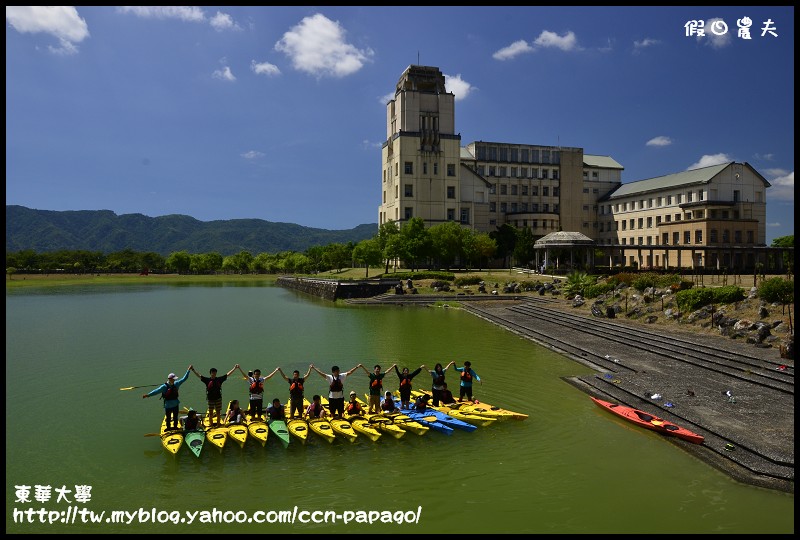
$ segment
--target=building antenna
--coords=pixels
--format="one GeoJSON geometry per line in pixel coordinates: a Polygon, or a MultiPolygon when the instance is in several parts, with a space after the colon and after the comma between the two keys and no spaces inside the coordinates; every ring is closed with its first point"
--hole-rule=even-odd
{"type": "Polygon", "coordinates": [[[419,65],[419,50],[418,53],[418,60],[417,65],[419,65]]]}

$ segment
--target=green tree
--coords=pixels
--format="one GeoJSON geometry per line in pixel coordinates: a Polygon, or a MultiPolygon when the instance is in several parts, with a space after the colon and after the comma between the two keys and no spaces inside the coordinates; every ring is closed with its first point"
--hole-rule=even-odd
{"type": "Polygon", "coordinates": [[[431,227],[427,230],[430,236],[432,251],[432,255],[437,258],[440,264],[449,270],[456,260],[464,258],[464,250],[463,246],[464,230],[459,223],[453,221],[449,221],[431,227]]]}
{"type": "MultiPolygon", "coordinates": [[[[794,247],[794,235],[788,235],[786,236],[778,237],[773,239],[771,243],[771,247],[794,247]]],[[[783,258],[784,266],[787,268],[789,273],[793,273],[793,254],[788,252],[783,254],[783,258]]]]}
{"type": "Polygon", "coordinates": [[[190,271],[191,265],[191,256],[187,251],[183,250],[184,251],[174,252],[167,257],[165,264],[167,268],[174,271],[179,274],[186,274],[190,271]]]}
{"type": "Polygon", "coordinates": [[[535,258],[534,245],[534,237],[530,227],[524,227],[517,230],[515,247],[513,251],[514,258],[519,265],[527,265],[535,258]]]}
{"type": "Polygon", "coordinates": [[[400,255],[393,253],[389,253],[395,250],[389,248],[391,241],[399,236],[400,231],[395,222],[388,222],[381,225],[377,234],[377,239],[381,250],[385,259],[385,269],[384,273],[388,273],[390,261],[400,255]]]}
{"type": "Polygon", "coordinates": [[[377,237],[372,239],[364,240],[358,243],[353,250],[353,257],[355,261],[361,264],[364,264],[366,272],[364,277],[369,277],[369,270],[370,266],[379,266],[382,262],[382,251],[377,237]]]}
{"type": "Polygon", "coordinates": [[[496,230],[489,233],[490,237],[495,240],[497,248],[496,253],[497,256],[503,258],[503,267],[508,267],[509,263],[508,259],[513,253],[516,246],[517,236],[516,229],[511,225],[506,223],[501,226],[497,227],[496,230]]]}
{"type": "Polygon", "coordinates": [[[424,222],[421,217],[413,217],[403,224],[400,231],[400,235],[403,239],[403,251],[408,263],[410,263],[412,270],[416,270],[420,260],[429,255],[431,246],[431,240],[429,232],[425,227],[424,222]]]}
{"type": "Polygon", "coordinates": [[[572,296],[579,294],[585,297],[585,290],[595,284],[596,279],[584,272],[576,271],[572,271],[567,277],[564,289],[567,294],[572,296]]]}
{"type": "Polygon", "coordinates": [[[332,269],[335,268],[339,273],[344,269],[352,259],[352,249],[347,245],[339,243],[334,243],[325,246],[322,259],[325,265],[332,269]]]}
{"type": "Polygon", "coordinates": [[[492,239],[488,233],[478,233],[473,235],[472,244],[470,248],[475,257],[474,262],[477,262],[479,272],[483,263],[494,257],[497,251],[497,243],[492,239]]]}

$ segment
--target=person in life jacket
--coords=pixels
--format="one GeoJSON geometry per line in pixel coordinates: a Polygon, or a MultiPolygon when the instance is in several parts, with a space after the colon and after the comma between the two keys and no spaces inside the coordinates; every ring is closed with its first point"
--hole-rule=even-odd
{"type": "Polygon", "coordinates": [[[202,417],[197,414],[197,411],[190,409],[186,416],[181,417],[182,421],[183,421],[184,431],[200,431],[203,429],[202,424],[202,417]]]}
{"type": "Polygon", "coordinates": [[[321,371],[312,364],[312,368],[321,376],[327,380],[329,387],[329,394],[328,399],[330,411],[334,418],[340,418],[344,412],[344,397],[343,384],[344,380],[358,368],[363,366],[359,364],[346,372],[340,374],[340,368],[335,365],[331,367],[332,373],[327,375],[321,371]]]}
{"type": "Polygon", "coordinates": [[[429,394],[421,394],[415,401],[413,408],[413,410],[420,412],[424,412],[428,407],[428,402],[431,397],[429,394]]]}
{"type": "Polygon", "coordinates": [[[285,408],[280,402],[280,398],[274,398],[271,405],[266,412],[270,420],[277,420],[286,421],[285,408]]]}
{"type": "MultiPolygon", "coordinates": [[[[381,365],[375,365],[373,369],[373,373],[370,373],[362,364],[362,369],[369,375],[369,405],[368,412],[371,414],[378,414],[380,411],[380,405],[383,386],[382,381],[386,374],[386,372],[381,372],[381,365]]],[[[386,371],[388,371],[397,366],[394,364],[386,371]]]]}
{"type": "Polygon", "coordinates": [[[456,362],[452,361],[443,369],[441,362],[436,364],[433,370],[428,370],[432,377],[432,386],[431,391],[433,399],[433,407],[439,406],[439,404],[443,397],[443,391],[446,387],[445,378],[445,373],[448,368],[456,362]]]}
{"type": "Polygon", "coordinates": [[[314,365],[312,363],[304,376],[300,378],[300,374],[298,370],[293,370],[293,377],[290,379],[285,375],[281,368],[277,368],[283,378],[289,383],[290,399],[290,419],[294,419],[296,412],[301,419],[303,415],[304,381],[310,374],[314,365]]]}
{"type": "MultiPolygon", "coordinates": [[[[249,407],[248,411],[251,417],[262,417],[263,413],[263,388],[264,382],[270,379],[277,373],[279,368],[276,368],[273,372],[262,378],[260,369],[256,369],[246,375],[249,393],[249,407]]],[[[245,375],[244,371],[239,367],[238,369],[245,375]]]]}
{"type": "Polygon", "coordinates": [[[394,413],[399,411],[396,406],[391,392],[390,391],[386,391],[383,399],[381,403],[381,410],[385,413],[394,413]]]}
{"type": "Polygon", "coordinates": [[[200,378],[201,382],[205,385],[206,389],[207,403],[207,410],[209,417],[209,421],[213,422],[216,417],[216,425],[221,424],[221,415],[222,401],[221,386],[234,371],[239,368],[239,364],[235,364],[233,368],[224,375],[217,377],[217,368],[211,368],[209,377],[202,376],[192,367],[191,371],[200,378]]]}
{"type": "Polygon", "coordinates": [[[481,379],[471,367],[471,361],[464,361],[464,367],[460,368],[454,365],[454,369],[458,372],[460,372],[460,396],[458,402],[462,402],[465,395],[469,401],[473,401],[472,390],[473,381],[477,381],[482,383],[481,379]]]}
{"type": "Polygon", "coordinates": [[[238,400],[232,400],[225,418],[227,424],[242,424],[245,418],[245,413],[240,407],[238,400]]]}
{"type": "Polygon", "coordinates": [[[456,401],[451,391],[447,388],[447,384],[444,382],[444,389],[441,391],[442,393],[441,403],[446,405],[455,403],[456,401]]]}
{"type": "Polygon", "coordinates": [[[349,395],[350,399],[345,409],[346,414],[350,416],[359,415],[364,415],[365,411],[361,405],[357,400],[357,395],[355,391],[351,391],[349,395]]]}
{"type": "Polygon", "coordinates": [[[411,403],[412,379],[422,371],[426,366],[422,365],[414,371],[409,374],[409,369],[404,367],[401,373],[395,365],[394,369],[399,379],[399,389],[401,404],[401,408],[407,409],[410,408],[411,403]]]}
{"type": "Polygon", "coordinates": [[[311,419],[316,418],[322,418],[326,417],[327,413],[326,408],[321,404],[321,395],[314,395],[312,399],[313,400],[306,410],[306,414],[307,418],[311,419]]]}
{"type": "Polygon", "coordinates": [[[191,364],[184,375],[177,381],[175,373],[170,373],[167,378],[167,382],[163,384],[146,394],[143,394],[142,398],[147,398],[158,394],[164,401],[164,408],[167,428],[175,430],[179,429],[178,425],[179,419],[178,413],[180,404],[178,397],[179,395],[178,389],[187,379],[191,369],[194,369],[191,364]]]}

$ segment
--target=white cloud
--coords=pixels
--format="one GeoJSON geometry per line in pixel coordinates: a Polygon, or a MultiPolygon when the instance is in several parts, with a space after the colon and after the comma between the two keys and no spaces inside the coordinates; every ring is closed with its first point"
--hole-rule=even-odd
{"type": "Polygon", "coordinates": [[[337,21],[333,21],[321,14],[316,14],[310,17],[305,17],[301,22],[285,33],[275,45],[274,49],[284,53],[290,58],[295,69],[319,77],[326,76],[343,77],[359,71],[368,60],[375,54],[371,49],[359,49],[345,41],[346,32],[337,21]]]}
{"type": "Polygon", "coordinates": [[[75,44],[89,36],[88,27],[84,19],[79,16],[76,9],[71,6],[6,6],[6,18],[9,24],[20,33],[38,33],[42,32],[56,37],[60,44],[59,48],[49,46],[50,51],[57,54],[75,54],[78,50],[75,44]]]}
{"type": "Polygon", "coordinates": [[[778,168],[770,168],[763,171],[766,175],[775,177],[787,175],[788,171],[784,169],[778,168]]]}
{"type": "Polygon", "coordinates": [[[251,69],[254,73],[269,76],[276,76],[282,74],[277,66],[268,62],[259,63],[252,59],[251,64],[251,69]]]}
{"type": "Polygon", "coordinates": [[[493,58],[501,61],[510,59],[521,54],[533,52],[536,50],[528,44],[525,40],[518,40],[510,45],[499,50],[493,54],[493,58]]]}
{"type": "Polygon", "coordinates": [[[122,6],[117,8],[117,11],[124,14],[132,14],[142,18],[169,19],[177,19],[192,22],[205,22],[205,15],[203,10],[195,6],[122,6]]]}
{"type": "Polygon", "coordinates": [[[780,222],[774,222],[772,223],[767,223],[766,226],[769,227],[779,227],[781,226],[780,222]]]}
{"type": "Polygon", "coordinates": [[[534,44],[543,47],[555,47],[565,51],[569,51],[577,49],[577,41],[574,32],[569,31],[562,36],[560,36],[553,32],[547,31],[543,31],[540,35],[534,42],[534,44]]]}
{"type": "Polygon", "coordinates": [[[393,92],[388,93],[383,96],[380,96],[378,99],[381,104],[381,105],[386,106],[391,100],[395,99],[396,91],[391,91],[393,92]]]}
{"type": "Polygon", "coordinates": [[[222,69],[215,70],[212,74],[213,77],[222,80],[231,81],[231,82],[236,80],[236,78],[233,74],[229,66],[223,66],[222,69]]]}
{"type": "Polygon", "coordinates": [[[716,165],[726,163],[733,161],[733,159],[726,154],[722,153],[710,155],[703,155],[699,161],[689,166],[686,170],[690,170],[716,165]]]}
{"type": "Polygon", "coordinates": [[[448,92],[453,92],[455,101],[458,101],[466,98],[475,87],[461,78],[461,74],[450,76],[444,73],[445,79],[445,86],[448,92]]]}
{"type": "Polygon", "coordinates": [[[238,26],[230,15],[218,11],[209,21],[210,25],[217,31],[219,32],[227,30],[241,30],[241,27],[238,26]]]}
{"type": "Polygon", "coordinates": [[[666,136],[658,136],[649,140],[646,144],[648,146],[667,146],[672,144],[672,140],[666,136]]]}
{"type": "Polygon", "coordinates": [[[774,200],[779,200],[794,201],[794,171],[768,180],[771,185],[767,192],[767,197],[774,200]]]}
{"type": "Polygon", "coordinates": [[[362,146],[364,149],[371,150],[382,148],[383,142],[372,142],[366,139],[362,141],[362,146]]]}
{"type": "Polygon", "coordinates": [[[761,154],[757,153],[753,155],[756,160],[771,161],[772,161],[774,157],[774,153],[761,154]]]}
{"type": "Polygon", "coordinates": [[[241,158],[242,157],[246,159],[257,159],[265,156],[265,154],[259,151],[253,150],[251,150],[241,154],[241,158]]]}
{"type": "Polygon", "coordinates": [[[707,38],[706,44],[710,45],[712,48],[719,49],[724,47],[730,45],[732,41],[730,33],[738,31],[735,27],[732,31],[729,26],[724,34],[719,33],[725,28],[721,25],[727,25],[723,19],[719,18],[713,18],[706,21],[704,27],[704,36],[697,36],[697,40],[700,41],[707,38]],[[713,33],[716,29],[717,34],[713,33]]]}
{"type": "Polygon", "coordinates": [[[640,41],[634,41],[634,50],[637,51],[660,43],[660,41],[655,39],[650,38],[646,38],[640,41]]]}

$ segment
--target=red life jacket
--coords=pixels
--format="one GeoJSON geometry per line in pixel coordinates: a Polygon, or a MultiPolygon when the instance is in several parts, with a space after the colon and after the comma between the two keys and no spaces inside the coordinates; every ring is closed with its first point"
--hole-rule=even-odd
{"type": "Polygon", "coordinates": [[[472,381],[472,375],[468,368],[464,368],[464,369],[461,373],[460,379],[464,382],[468,382],[468,383],[472,381]]]}
{"type": "Polygon", "coordinates": [[[312,417],[313,418],[319,418],[323,410],[323,405],[320,403],[318,404],[315,402],[310,405],[308,410],[312,417]]]}
{"type": "Polygon", "coordinates": [[[332,379],[332,381],[330,385],[330,391],[333,392],[339,392],[343,390],[343,384],[341,380],[337,377],[332,379]]]}
{"type": "Polygon", "coordinates": [[[254,379],[252,383],[250,385],[250,393],[255,394],[262,394],[263,392],[263,381],[258,380],[254,379]]]}
{"type": "Polygon", "coordinates": [[[376,378],[372,380],[370,384],[372,388],[381,388],[382,386],[382,378],[376,378]]]}
{"type": "Polygon", "coordinates": [[[402,388],[406,388],[410,389],[411,387],[411,378],[409,377],[401,376],[400,381],[400,387],[402,388]]]}
{"type": "Polygon", "coordinates": [[[349,402],[346,410],[350,414],[356,414],[361,411],[363,411],[363,409],[358,402],[349,402]]]}
{"type": "Polygon", "coordinates": [[[167,388],[162,392],[162,397],[165,401],[178,399],[178,387],[174,385],[167,385],[167,388]]]}
{"type": "Polygon", "coordinates": [[[303,381],[299,379],[296,381],[293,379],[289,381],[290,387],[290,395],[295,396],[303,396],[303,381]]]}

